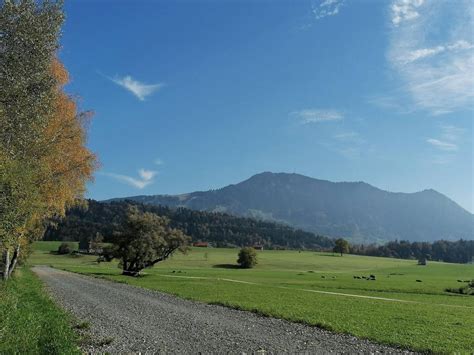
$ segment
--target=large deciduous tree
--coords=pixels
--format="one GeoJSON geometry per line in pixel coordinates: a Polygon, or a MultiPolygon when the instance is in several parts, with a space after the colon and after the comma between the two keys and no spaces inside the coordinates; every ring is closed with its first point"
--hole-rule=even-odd
{"type": "Polygon", "coordinates": [[[343,253],[348,253],[349,251],[349,242],[344,239],[340,238],[335,241],[335,245],[333,251],[339,253],[340,253],[341,256],[343,256],[343,253]]]}
{"type": "Polygon", "coordinates": [[[157,263],[165,260],[178,250],[185,252],[190,239],[180,230],[169,227],[169,219],[150,212],[140,212],[136,206],[130,207],[122,227],[113,240],[114,247],[113,256],[120,260],[120,265],[123,271],[123,275],[132,276],[138,276],[141,270],[153,266],[157,263]]]}
{"type": "Polygon", "coordinates": [[[240,250],[240,251],[238,255],[238,259],[237,262],[241,268],[253,268],[257,263],[257,254],[255,249],[251,247],[245,247],[240,250]]]}
{"type": "Polygon", "coordinates": [[[14,0],[3,0],[0,10],[0,201],[0,249],[3,265],[3,278],[7,279],[14,269],[19,258],[25,255],[29,242],[42,236],[46,220],[52,216],[64,214],[65,208],[76,200],[84,191],[86,181],[90,179],[96,164],[95,156],[85,147],[87,115],[78,113],[75,102],[63,91],[68,79],[68,73],[57,58],[58,41],[64,16],[61,2],[54,1],[14,0]]]}

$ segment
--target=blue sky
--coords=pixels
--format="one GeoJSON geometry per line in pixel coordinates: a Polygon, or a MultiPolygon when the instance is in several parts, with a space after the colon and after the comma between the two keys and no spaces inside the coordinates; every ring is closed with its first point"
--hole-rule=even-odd
{"type": "Polygon", "coordinates": [[[332,181],[364,181],[386,190],[410,192],[433,188],[447,195],[469,211],[473,212],[473,156],[474,42],[473,33],[474,5],[468,1],[395,0],[391,1],[337,0],[291,0],[87,1],[66,1],[67,16],[60,55],[73,79],[67,90],[78,97],[81,108],[96,112],[89,133],[89,146],[99,155],[101,167],[88,189],[88,196],[97,199],[144,194],[171,194],[218,188],[243,180],[261,171],[294,172],[332,181]]]}

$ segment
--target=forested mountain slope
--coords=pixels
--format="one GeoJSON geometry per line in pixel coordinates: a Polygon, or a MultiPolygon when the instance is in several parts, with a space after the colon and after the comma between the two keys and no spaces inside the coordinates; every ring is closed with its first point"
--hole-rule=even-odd
{"type": "Polygon", "coordinates": [[[286,223],[294,227],[324,235],[336,237],[342,236],[357,242],[376,242],[400,239],[415,241],[454,240],[462,238],[470,240],[474,239],[474,216],[445,196],[434,190],[426,190],[414,193],[394,193],[382,190],[363,182],[333,182],[316,179],[297,174],[277,173],[265,172],[254,176],[240,183],[227,186],[221,189],[177,195],[133,196],[125,199],[153,205],[166,205],[172,207],[183,207],[203,211],[217,211],[236,215],[286,223]]]}

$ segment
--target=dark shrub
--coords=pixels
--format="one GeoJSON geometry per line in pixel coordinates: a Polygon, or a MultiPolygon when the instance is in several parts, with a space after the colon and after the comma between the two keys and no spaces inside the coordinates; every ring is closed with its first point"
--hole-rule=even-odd
{"type": "Polygon", "coordinates": [[[58,248],[58,254],[62,255],[71,253],[72,250],[70,245],[67,243],[61,243],[61,244],[58,248]]]}
{"type": "Polygon", "coordinates": [[[242,268],[253,268],[257,263],[257,255],[255,249],[250,247],[245,247],[240,250],[240,251],[238,255],[238,259],[237,262],[240,266],[242,268]]]}
{"type": "Polygon", "coordinates": [[[114,257],[115,252],[115,248],[112,246],[107,246],[103,247],[98,259],[97,258],[97,262],[109,262],[113,260],[115,256],[114,257]]]}
{"type": "Polygon", "coordinates": [[[422,266],[426,266],[427,264],[427,258],[425,257],[420,257],[418,260],[418,265],[422,266]]]}

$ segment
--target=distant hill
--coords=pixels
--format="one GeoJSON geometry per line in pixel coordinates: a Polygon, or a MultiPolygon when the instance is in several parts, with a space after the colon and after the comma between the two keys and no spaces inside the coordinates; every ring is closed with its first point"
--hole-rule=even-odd
{"type": "Polygon", "coordinates": [[[107,203],[88,200],[86,206],[74,206],[67,211],[65,218],[58,218],[56,222],[47,229],[44,235],[44,240],[89,241],[99,233],[103,236],[105,242],[111,242],[125,221],[128,208],[133,203],[140,211],[154,213],[169,218],[171,227],[179,229],[191,237],[193,242],[206,241],[217,247],[229,247],[258,245],[267,248],[326,250],[334,248],[334,239],[293,228],[287,225],[241,217],[220,213],[213,213],[182,208],[172,208],[164,206],[155,206],[126,201],[118,201],[107,203]]]}
{"type": "Polygon", "coordinates": [[[263,172],[240,183],[215,190],[177,195],[136,196],[112,200],[131,200],[146,204],[188,208],[196,210],[222,212],[241,216],[286,223],[294,227],[324,235],[336,237],[340,236],[348,238],[355,242],[379,242],[398,239],[416,241],[453,240],[462,238],[470,240],[474,239],[474,216],[450,199],[435,190],[426,190],[414,193],[394,193],[382,190],[363,182],[333,182],[316,179],[297,174],[263,172]]]}

